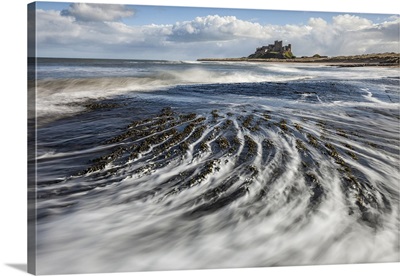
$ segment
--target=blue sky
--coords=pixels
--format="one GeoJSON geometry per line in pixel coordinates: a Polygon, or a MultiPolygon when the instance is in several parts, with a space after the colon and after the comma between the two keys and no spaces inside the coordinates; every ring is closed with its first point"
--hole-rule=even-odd
{"type": "MultiPolygon", "coordinates": [[[[320,17],[329,22],[331,21],[332,17],[344,13],[331,12],[290,11],[274,10],[273,11],[252,9],[233,9],[211,8],[205,8],[199,7],[195,8],[185,7],[157,6],[135,5],[125,5],[136,10],[136,15],[122,20],[122,21],[129,25],[160,24],[172,24],[178,21],[187,21],[199,16],[204,16],[216,14],[223,16],[228,16],[233,15],[240,19],[265,24],[277,24],[281,25],[288,24],[303,24],[307,22],[310,17],[320,17]]],[[[65,2],[38,2],[37,8],[45,10],[62,10],[67,9],[71,3],[65,2]]],[[[381,22],[392,15],[388,14],[353,13],[347,13],[351,15],[359,15],[375,22],[381,22]]]]}
{"type": "Polygon", "coordinates": [[[399,17],[386,14],[367,14],[323,12],[277,11],[242,9],[198,8],[160,6],[77,4],[54,2],[37,2],[37,36],[39,56],[64,57],[127,58],[194,60],[203,57],[233,57],[246,56],[254,52],[255,47],[271,43],[275,40],[283,40],[284,44],[291,43],[295,54],[300,56],[318,53],[325,55],[360,54],[371,52],[398,51],[398,35],[399,17]],[[53,22],[50,26],[47,22],[53,22]]]}

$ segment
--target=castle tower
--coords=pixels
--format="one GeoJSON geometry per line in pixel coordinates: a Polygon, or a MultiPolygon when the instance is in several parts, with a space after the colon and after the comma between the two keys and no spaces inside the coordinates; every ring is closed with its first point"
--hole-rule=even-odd
{"type": "Polygon", "coordinates": [[[276,52],[281,52],[282,50],[282,41],[277,41],[277,39],[274,43],[274,46],[273,51],[276,52]]]}

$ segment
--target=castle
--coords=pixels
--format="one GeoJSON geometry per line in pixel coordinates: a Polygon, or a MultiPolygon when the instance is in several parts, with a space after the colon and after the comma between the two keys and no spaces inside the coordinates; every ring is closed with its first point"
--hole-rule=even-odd
{"type": "Polygon", "coordinates": [[[292,55],[291,44],[286,45],[288,46],[283,46],[283,45],[282,41],[275,40],[274,44],[269,44],[268,46],[264,46],[257,48],[255,53],[249,56],[249,58],[290,58],[294,55],[292,55]]]}

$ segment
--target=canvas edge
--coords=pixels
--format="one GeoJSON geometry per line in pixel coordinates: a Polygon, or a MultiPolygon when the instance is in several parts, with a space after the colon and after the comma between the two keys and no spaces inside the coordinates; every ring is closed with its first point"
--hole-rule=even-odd
{"type": "Polygon", "coordinates": [[[37,269],[36,264],[36,220],[37,216],[36,205],[36,181],[37,177],[36,154],[37,154],[36,147],[37,138],[36,123],[36,2],[27,4],[27,137],[27,186],[28,184],[27,191],[27,241],[27,272],[31,274],[36,274],[37,269]]]}
{"type": "MultiPolygon", "coordinates": [[[[37,149],[36,145],[37,141],[36,99],[36,78],[29,78],[30,74],[36,75],[37,56],[36,53],[36,6],[37,2],[27,3],[27,63],[28,67],[27,78],[27,133],[28,137],[27,144],[27,185],[28,183],[27,198],[28,202],[27,207],[27,236],[28,240],[27,247],[27,272],[36,276],[37,270],[37,261],[36,257],[37,247],[37,239],[36,235],[37,231],[37,210],[36,206],[37,200],[36,194],[37,188],[37,164],[36,166],[37,149]],[[29,72],[29,68],[35,69],[33,72],[29,72]]],[[[155,6],[178,7],[185,7],[187,6],[171,5],[155,5],[155,6]]],[[[207,8],[205,7],[189,6],[196,8],[207,8]]],[[[352,265],[363,264],[361,263],[354,263],[352,265]]],[[[396,262],[400,262],[400,253],[399,258],[396,262]]],[[[374,264],[386,264],[384,263],[371,263],[374,264]]],[[[220,7],[209,7],[218,9],[220,7]]],[[[333,265],[344,265],[339,263],[333,265]]],[[[146,5],[148,4],[136,4],[138,5],[146,5]]],[[[302,10],[293,10],[295,12],[302,10]]],[[[295,265],[296,268],[301,266],[295,265]]],[[[105,2],[101,4],[107,5],[105,2]]],[[[243,8],[235,8],[239,10],[243,8]]],[[[265,269],[269,267],[261,267],[265,269]]],[[[128,4],[131,5],[137,5],[135,4],[128,4]]]]}

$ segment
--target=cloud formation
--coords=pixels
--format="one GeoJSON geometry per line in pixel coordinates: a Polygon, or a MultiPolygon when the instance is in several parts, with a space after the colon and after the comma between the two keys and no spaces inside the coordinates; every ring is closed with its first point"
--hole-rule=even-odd
{"type": "Polygon", "coordinates": [[[172,41],[184,41],[188,42],[201,41],[225,41],[235,39],[248,37],[255,38],[260,38],[267,33],[263,32],[263,28],[260,24],[238,19],[234,16],[226,16],[222,17],[217,15],[209,15],[205,17],[196,17],[193,21],[178,22],[172,27],[171,32],[172,32],[169,38],[172,41]]]}
{"type": "MultiPolygon", "coordinates": [[[[399,35],[398,31],[400,21],[398,17],[392,19],[383,23],[375,23],[362,17],[345,14],[336,16],[332,18],[332,23],[329,24],[321,18],[309,20],[308,25],[310,28],[308,33],[301,39],[297,40],[293,43],[303,43],[309,40],[317,48],[318,52],[329,55],[345,55],[384,52],[398,51],[399,43],[399,35]],[[392,30],[397,29],[397,32],[392,30]]],[[[306,49],[299,48],[306,52],[306,49]]]]}
{"type": "Polygon", "coordinates": [[[74,17],[78,21],[91,22],[108,21],[112,21],[119,20],[125,17],[129,17],[134,15],[134,10],[127,7],[123,5],[111,4],[101,4],[79,3],[72,3],[69,8],[61,11],[61,15],[66,16],[70,16],[74,17]]]}
{"type": "Polygon", "coordinates": [[[143,58],[166,59],[194,59],[202,57],[237,57],[246,56],[254,52],[255,48],[279,40],[292,44],[294,54],[298,56],[319,54],[332,56],[381,52],[397,52],[399,48],[399,16],[393,16],[381,23],[375,23],[363,17],[345,14],[332,17],[330,23],[321,18],[310,18],[307,23],[295,25],[276,25],[270,24],[264,25],[239,19],[234,16],[228,16],[210,15],[202,17],[197,17],[190,21],[176,22],[176,24],[131,26],[124,24],[121,19],[134,14],[133,10],[121,5],[72,4],[67,10],[60,11],[37,11],[37,32],[38,52],[39,56],[103,57],[110,58],[143,58]]]}

